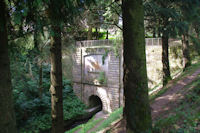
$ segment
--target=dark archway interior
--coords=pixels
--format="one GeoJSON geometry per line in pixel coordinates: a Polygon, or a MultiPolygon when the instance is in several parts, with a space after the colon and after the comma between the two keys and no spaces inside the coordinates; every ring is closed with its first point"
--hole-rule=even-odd
{"type": "Polygon", "coordinates": [[[102,110],[103,105],[101,100],[98,96],[94,95],[92,95],[91,97],[90,95],[89,102],[89,106],[90,108],[100,106],[101,110],[102,110]]]}

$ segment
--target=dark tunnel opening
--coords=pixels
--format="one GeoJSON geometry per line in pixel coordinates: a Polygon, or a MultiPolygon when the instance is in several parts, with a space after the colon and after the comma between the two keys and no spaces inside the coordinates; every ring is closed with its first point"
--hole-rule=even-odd
{"type": "Polygon", "coordinates": [[[101,100],[98,96],[94,95],[93,95],[89,97],[89,108],[91,108],[95,107],[100,106],[100,110],[102,110],[103,106],[103,104],[101,100]]]}

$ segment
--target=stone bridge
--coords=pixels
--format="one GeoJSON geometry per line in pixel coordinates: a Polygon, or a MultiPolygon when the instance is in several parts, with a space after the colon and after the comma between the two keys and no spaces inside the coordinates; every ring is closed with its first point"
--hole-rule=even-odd
{"type": "MultiPolygon", "coordinates": [[[[105,40],[88,40],[86,41],[82,41],[76,42],[76,50],[73,56],[74,63],[73,66],[73,89],[75,93],[85,104],[89,106],[93,106],[101,104],[103,111],[107,112],[111,112],[116,109],[124,105],[123,90],[123,59],[122,52],[121,48],[116,48],[117,41],[105,40]]],[[[159,84],[162,80],[162,65],[161,58],[162,60],[161,54],[162,50],[161,45],[161,38],[146,38],[146,49],[147,69],[147,73],[149,81],[149,88],[152,88],[159,84]]],[[[177,58],[178,59],[170,59],[171,63],[171,68],[181,67],[181,59],[177,58]]],[[[181,45],[175,40],[170,40],[170,48],[181,45]]],[[[170,52],[170,57],[172,57],[174,53],[170,52]]]]}
{"type": "Polygon", "coordinates": [[[121,50],[120,48],[118,49],[119,53],[114,53],[113,45],[114,41],[106,40],[92,40],[88,41],[80,41],[76,43],[76,51],[74,55],[73,74],[73,88],[75,93],[85,104],[89,106],[93,106],[98,103],[99,99],[101,102],[103,111],[107,112],[111,112],[116,109],[123,105],[123,87],[122,78],[123,74],[122,70],[123,60],[121,50]]]}

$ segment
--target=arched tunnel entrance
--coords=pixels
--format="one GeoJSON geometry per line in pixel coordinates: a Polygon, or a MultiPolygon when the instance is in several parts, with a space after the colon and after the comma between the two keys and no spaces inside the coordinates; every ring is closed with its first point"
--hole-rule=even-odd
{"type": "Polygon", "coordinates": [[[89,108],[91,108],[95,107],[100,106],[100,112],[103,108],[103,104],[101,100],[98,96],[94,95],[93,95],[89,97],[89,108]]]}

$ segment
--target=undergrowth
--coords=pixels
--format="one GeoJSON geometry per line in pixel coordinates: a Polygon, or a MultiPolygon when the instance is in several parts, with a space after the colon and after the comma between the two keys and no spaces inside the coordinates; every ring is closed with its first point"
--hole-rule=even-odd
{"type": "Polygon", "coordinates": [[[73,133],[77,131],[79,132],[77,133],[85,133],[89,131],[91,129],[97,124],[101,121],[103,120],[103,118],[95,119],[94,120],[94,116],[93,118],[89,120],[86,124],[82,124],[76,127],[71,130],[64,132],[67,133],[73,133]]]}
{"type": "Polygon", "coordinates": [[[97,133],[99,131],[104,129],[105,128],[110,126],[112,122],[116,121],[118,119],[122,116],[123,110],[122,106],[121,108],[118,109],[111,113],[107,119],[106,120],[102,120],[104,119],[102,118],[95,120],[94,119],[94,118],[91,119],[85,124],[80,125],[64,133],[75,133],[77,131],[80,133],[85,133],[89,131],[90,130],[95,127],[95,125],[101,122],[102,121],[103,121],[98,127],[95,131],[91,132],[93,133],[97,133]]]}
{"type": "MultiPolygon", "coordinates": [[[[41,97],[39,96],[38,85],[39,78],[38,73],[38,66],[32,62],[32,58],[26,58],[25,55],[22,56],[18,54],[14,56],[17,59],[11,59],[11,63],[12,83],[15,109],[16,115],[17,124],[18,132],[23,133],[37,133],[51,128],[51,98],[49,90],[50,86],[50,64],[43,64],[43,72],[42,93],[41,97]]],[[[77,98],[73,92],[72,88],[71,81],[65,79],[63,82],[63,107],[64,119],[67,120],[80,115],[84,113],[85,105],[77,98]]]]}
{"type": "MultiPolygon", "coordinates": [[[[41,132],[45,130],[47,130],[51,128],[51,116],[50,95],[48,94],[43,94],[43,95],[42,99],[35,99],[27,101],[28,102],[24,101],[24,105],[20,106],[18,106],[18,115],[17,117],[20,122],[19,129],[20,133],[36,133],[41,132]],[[30,111],[33,112],[26,117],[28,118],[24,120],[19,117],[23,114],[19,114],[20,110],[30,111]],[[43,108],[43,111],[41,111],[41,108],[43,108]],[[35,109],[39,109],[40,110],[35,110],[35,109]]],[[[85,113],[84,110],[86,107],[75,95],[73,92],[70,81],[65,80],[64,82],[63,97],[63,106],[64,120],[68,120],[76,117],[84,113],[85,113]]]]}
{"type": "MultiPolygon", "coordinates": [[[[152,94],[152,95],[149,96],[149,98],[151,102],[155,100],[155,99],[163,94],[174,84],[176,84],[176,82],[193,73],[200,67],[200,63],[196,63],[198,64],[193,64],[193,65],[185,69],[186,70],[177,77],[178,78],[173,79],[173,83],[172,81],[171,85],[163,87],[162,89],[157,92],[152,94]]],[[[151,92],[153,90],[152,88],[151,92]]]]}
{"type": "Polygon", "coordinates": [[[179,103],[177,108],[170,111],[170,115],[166,117],[162,118],[154,123],[153,133],[199,133],[200,131],[200,77],[198,77],[195,81],[185,87],[188,88],[192,87],[192,88],[184,97],[179,103]]]}
{"type": "Polygon", "coordinates": [[[103,124],[102,122],[101,125],[97,128],[95,132],[91,132],[94,133],[95,133],[109,126],[110,126],[111,123],[115,121],[121,117],[123,112],[123,108],[122,107],[118,109],[111,113],[108,118],[104,121],[103,120],[103,124]]]}

